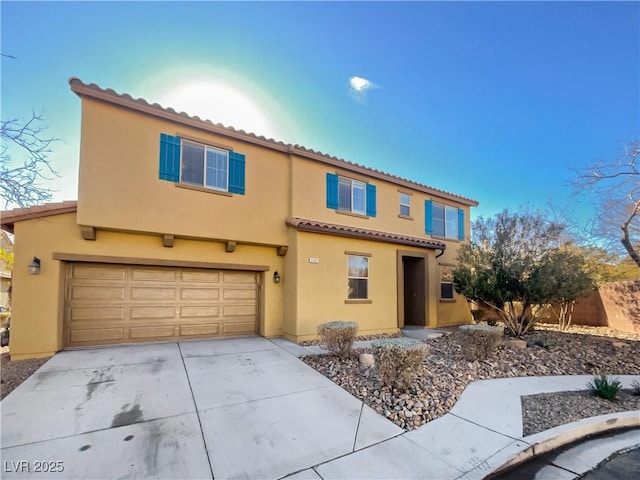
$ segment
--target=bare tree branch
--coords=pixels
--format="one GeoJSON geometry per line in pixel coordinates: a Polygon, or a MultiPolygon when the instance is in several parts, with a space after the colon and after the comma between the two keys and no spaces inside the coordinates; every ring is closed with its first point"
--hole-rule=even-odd
{"type": "Polygon", "coordinates": [[[577,194],[584,195],[595,201],[596,206],[596,216],[591,229],[591,234],[594,238],[603,242],[614,252],[625,252],[640,268],[640,141],[636,141],[625,147],[624,151],[618,158],[611,160],[601,160],[579,172],[574,184],[577,194]]]}
{"type": "Polygon", "coordinates": [[[51,146],[60,139],[45,136],[44,132],[47,126],[42,115],[32,112],[30,119],[23,123],[19,118],[11,118],[0,123],[0,139],[2,140],[0,150],[0,195],[4,200],[6,208],[10,203],[23,207],[41,203],[51,198],[52,191],[41,184],[40,180],[51,180],[53,176],[59,176],[51,164],[49,156],[52,151],[51,146]],[[19,158],[14,160],[11,156],[19,158]]]}

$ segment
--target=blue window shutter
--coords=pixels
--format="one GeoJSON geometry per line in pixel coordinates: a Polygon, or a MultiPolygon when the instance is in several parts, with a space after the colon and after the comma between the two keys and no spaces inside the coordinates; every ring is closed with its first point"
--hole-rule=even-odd
{"type": "Polygon", "coordinates": [[[458,239],[462,241],[465,239],[465,219],[464,210],[462,209],[458,209],[458,239]]]}
{"type": "Polygon", "coordinates": [[[376,186],[372,184],[366,184],[366,212],[367,216],[374,217],[376,216],[376,186]]]}
{"type": "Polygon", "coordinates": [[[425,200],[425,232],[429,235],[433,234],[433,202],[430,200],[425,200]]]}
{"type": "Polygon", "coordinates": [[[229,192],[243,195],[245,194],[245,155],[231,151],[229,153],[229,183],[228,190],[229,192]]]}
{"type": "Polygon", "coordinates": [[[326,204],[327,208],[332,209],[339,209],[338,192],[338,175],[329,173],[326,173],[326,204]]]}
{"type": "Polygon", "coordinates": [[[179,137],[175,137],[162,133],[160,136],[159,179],[175,182],[180,181],[180,160],[181,140],[179,137]]]}

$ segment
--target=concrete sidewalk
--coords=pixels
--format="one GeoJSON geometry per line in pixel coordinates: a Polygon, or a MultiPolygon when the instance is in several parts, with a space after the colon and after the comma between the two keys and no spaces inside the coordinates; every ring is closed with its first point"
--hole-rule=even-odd
{"type": "MultiPolygon", "coordinates": [[[[282,339],[247,338],[105,348],[60,352],[2,402],[2,478],[284,478],[419,478],[436,479],[479,478],[510,461],[523,459],[589,429],[596,423],[602,427],[640,424],[639,412],[618,414],[529,437],[522,438],[520,394],[582,389],[591,376],[508,379],[477,382],[470,384],[450,413],[412,432],[406,432],[296,358],[309,350],[282,339]]],[[[627,387],[635,377],[619,377],[627,387]]]]}

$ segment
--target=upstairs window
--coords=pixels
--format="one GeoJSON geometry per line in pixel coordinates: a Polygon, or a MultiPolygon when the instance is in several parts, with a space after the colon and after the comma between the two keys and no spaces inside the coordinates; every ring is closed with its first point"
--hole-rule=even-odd
{"type": "Polygon", "coordinates": [[[159,175],[160,179],[188,185],[200,186],[208,189],[245,195],[245,156],[240,153],[186,140],[165,134],[161,134],[160,143],[159,175]]]}
{"type": "Polygon", "coordinates": [[[339,177],[338,193],[339,205],[338,209],[347,211],[363,215],[366,215],[366,184],[360,181],[348,179],[343,177],[339,177]]]}
{"type": "Polygon", "coordinates": [[[341,212],[347,212],[370,217],[376,217],[376,186],[372,184],[331,173],[326,173],[326,207],[341,212]]]}
{"type": "Polygon", "coordinates": [[[426,234],[447,238],[460,240],[464,240],[465,236],[464,230],[465,230],[464,210],[454,207],[427,200],[425,203],[425,230],[426,234]]]}
{"type": "Polygon", "coordinates": [[[411,195],[403,193],[400,193],[400,209],[399,213],[401,216],[410,217],[411,213],[411,195]]]}
{"type": "Polygon", "coordinates": [[[217,148],[202,145],[190,142],[182,141],[182,148],[181,182],[215,189],[224,191],[228,191],[228,152],[217,148]]]}

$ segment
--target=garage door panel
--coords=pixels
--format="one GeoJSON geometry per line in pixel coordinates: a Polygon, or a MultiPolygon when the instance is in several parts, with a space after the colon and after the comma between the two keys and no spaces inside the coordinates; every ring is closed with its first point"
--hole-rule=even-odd
{"type": "Polygon", "coordinates": [[[107,328],[103,329],[96,328],[92,329],[74,329],[70,331],[70,343],[82,344],[105,342],[121,342],[124,338],[124,328],[107,328]]]}
{"type": "Polygon", "coordinates": [[[173,319],[175,316],[174,306],[132,306],[130,309],[130,318],[137,321],[142,320],[173,319]]]}
{"type": "Polygon", "coordinates": [[[215,301],[219,300],[220,296],[220,288],[208,288],[186,287],[181,287],[180,290],[180,300],[208,300],[215,301]]]}
{"type": "Polygon", "coordinates": [[[226,319],[226,317],[242,316],[255,316],[257,312],[257,308],[256,305],[223,305],[223,315],[226,319]]]}
{"type": "Polygon", "coordinates": [[[256,275],[254,272],[232,271],[223,271],[223,283],[242,284],[256,284],[256,275]]]}
{"type": "Polygon", "coordinates": [[[100,264],[69,264],[67,268],[67,283],[65,305],[65,346],[99,345],[134,342],[232,335],[253,334],[257,333],[258,303],[258,276],[255,272],[100,264]]]}
{"type": "Polygon", "coordinates": [[[132,267],[131,270],[131,278],[134,282],[138,281],[167,282],[175,283],[177,278],[177,272],[173,269],[150,268],[132,267]]]}
{"type": "Polygon", "coordinates": [[[125,300],[125,287],[117,287],[101,286],[95,285],[97,286],[81,286],[71,287],[70,296],[72,300],[81,301],[97,301],[95,300],[121,301],[125,300]]]}
{"type": "Polygon", "coordinates": [[[203,318],[201,317],[215,318],[219,317],[220,313],[220,306],[214,305],[209,306],[182,306],[180,309],[180,319],[203,318]]]}
{"type": "Polygon", "coordinates": [[[165,326],[152,326],[130,327],[129,332],[129,337],[132,339],[139,340],[143,339],[150,340],[173,337],[176,335],[175,328],[173,325],[167,325],[165,326]]]}
{"type": "Polygon", "coordinates": [[[228,335],[235,334],[250,334],[255,333],[255,322],[247,321],[248,322],[232,323],[224,323],[223,328],[223,333],[228,335]]]}
{"type": "Polygon", "coordinates": [[[124,320],[124,307],[114,307],[96,306],[94,307],[75,307],[71,309],[69,314],[71,321],[83,321],[100,322],[108,320],[116,321],[120,321],[124,320]]]}
{"type": "Polygon", "coordinates": [[[219,326],[216,322],[212,324],[182,325],[180,327],[180,336],[192,336],[196,335],[200,336],[204,335],[211,336],[218,335],[220,332],[219,326]]]}
{"type": "Polygon", "coordinates": [[[75,279],[93,279],[104,280],[108,279],[113,280],[124,280],[126,275],[124,266],[80,264],[72,264],[70,271],[71,276],[75,279]]]}
{"type": "Polygon", "coordinates": [[[223,288],[223,300],[256,300],[256,292],[255,288],[247,288],[243,289],[235,288],[223,288]]]}
{"type": "Polygon", "coordinates": [[[180,278],[181,282],[186,283],[220,283],[221,275],[219,271],[200,271],[196,270],[192,271],[184,270],[180,272],[180,278]]]}
{"type": "Polygon", "coordinates": [[[176,287],[168,287],[164,288],[152,286],[145,287],[131,287],[131,300],[165,300],[172,301],[176,299],[176,287]]]}

